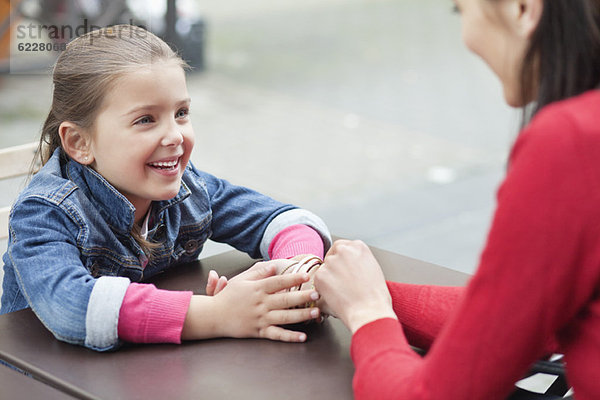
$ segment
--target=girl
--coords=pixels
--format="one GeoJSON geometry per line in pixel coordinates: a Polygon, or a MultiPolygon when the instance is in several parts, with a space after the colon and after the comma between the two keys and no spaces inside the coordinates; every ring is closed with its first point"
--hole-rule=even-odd
{"type": "Polygon", "coordinates": [[[522,131],[512,149],[507,176],[497,194],[498,205],[479,267],[466,289],[424,286],[385,282],[377,261],[362,242],[335,242],[316,274],[315,285],[324,302],[323,309],[339,317],[353,334],[351,350],[356,369],[353,386],[357,398],[456,399],[504,399],[536,359],[555,351],[564,352],[569,382],[579,400],[600,399],[600,156],[600,26],[600,0],[454,0],[462,16],[463,38],[469,49],[482,57],[501,80],[506,100],[511,106],[523,106],[532,102],[532,119],[522,131]],[[429,350],[424,359],[412,351],[409,343],[429,350]]]}
{"type": "Polygon", "coordinates": [[[274,276],[288,261],[262,262],[227,283],[211,270],[206,296],[160,290],[142,281],[181,263],[196,260],[206,239],[227,243],[257,258],[288,258],[307,253],[322,257],[331,240],[324,222],[310,212],[287,205],[197,170],[189,161],[195,139],[189,117],[190,99],[186,87],[184,63],[162,40],[141,28],[120,25],[88,33],[72,41],[57,60],[53,76],[54,87],[52,107],[43,128],[39,149],[43,166],[16,200],[10,216],[10,238],[4,260],[2,314],[31,307],[43,324],[60,340],[101,351],[115,349],[122,340],[134,342],[172,342],[221,336],[260,337],[285,341],[304,341],[307,335],[277,326],[319,317],[318,308],[288,309],[315,300],[318,296],[314,290],[287,292],[283,290],[307,282],[308,274],[274,276]]]}

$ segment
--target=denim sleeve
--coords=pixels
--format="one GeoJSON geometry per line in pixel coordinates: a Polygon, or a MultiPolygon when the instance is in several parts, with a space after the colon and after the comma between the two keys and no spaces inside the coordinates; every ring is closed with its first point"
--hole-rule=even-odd
{"type": "Polygon", "coordinates": [[[19,289],[31,308],[43,324],[59,340],[101,351],[113,349],[118,345],[117,327],[119,309],[129,282],[127,278],[111,277],[94,279],[82,264],[79,246],[85,242],[86,228],[75,208],[63,203],[60,206],[42,198],[29,198],[14,206],[10,219],[10,239],[7,252],[8,260],[12,267],[19,289]]]}
{"type": "Polygon", "coordinates": [[[324,239],[325,247],[329,247],[330,241],[329,231],[323,222],[313,214],[308,211],[300,209],[294,205],[281,203],[269,197],[247,188],[233,185],[229,182],[193,168],[194,172],[202,179],[206,186],[211,206],[213,218],[211,227],[212,231],[212,240],[229,244],[239,250],[248,253],[251,257],[268,259],[268,249],[270,242],[279,231],[290,225],[297,224],[306,224],[316,229],[324,239]]]}

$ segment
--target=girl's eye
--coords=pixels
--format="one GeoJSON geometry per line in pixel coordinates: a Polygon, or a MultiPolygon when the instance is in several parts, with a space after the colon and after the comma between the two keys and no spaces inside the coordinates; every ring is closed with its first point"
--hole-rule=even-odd
{"type": "Polygon", "coordinates": [[[189,114],[189,109],[187,108],[183,108],[179,110],[178,110],[175,116],[177,117],[175,118],[184,118],[188,116],[189,114]]]}
{"type": "Polygon", "coordinates": [[[143,124],[147,124],[153,122],[153,119],[149,116],[146,116],[142,117],[133,123],[136,125],[143,124]]]}

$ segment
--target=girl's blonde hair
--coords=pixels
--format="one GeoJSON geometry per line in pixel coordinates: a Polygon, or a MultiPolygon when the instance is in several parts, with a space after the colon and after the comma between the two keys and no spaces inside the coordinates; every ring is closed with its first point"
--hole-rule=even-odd
{"type": "MultiPolygon", "coordinates": [[[[105,96],[118,78],[137,69],[147,67],[158,62],[174,62],[187,70],[187,65],[164,41],[145,29],[130,25],[116,25],[87,33],[73,40],[59,56],[53,70],[53,96],[51,108],[43,126],[37,153],[42,165],[46,163],[57,148],[62,147],[58,129],[62,122],[69,121],[85,129],[92,128],[105,96]]],[[[134,224],[131,234],[151,260],[153,251],[158,245],[145,240],[140,234],[140,228],[134,224]]]]}
{"type": "Polygon", "coordinates": [[[51,108],[43,126],[38,151],[42,166],[47,162],[55,150],[61,146],[59,127],[62,122],[69,121],[85,129],[92,127],[106,94],[116,80],[123,75],[143,67],[150,67],[153,63],[171,61],[187,69],[187,64],[162,40],[150,32],[140,27],[129,25],[116,25],[93,31],[74,39],[58,57],[53,70],[53,96],[51,108]]]}

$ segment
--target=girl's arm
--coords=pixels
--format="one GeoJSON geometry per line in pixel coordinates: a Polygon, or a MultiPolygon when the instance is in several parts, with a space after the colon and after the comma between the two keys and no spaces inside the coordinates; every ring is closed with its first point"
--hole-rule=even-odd
{"type": "Polygon", "coordinates": [[[101,351],[114,349],[119,345],[117,327],[121,303],[130,282],[126,277],[108,277],[94,278],[82,263],[78,242],[85,240],[85,233],[80,230],[83,220],[75,207],[70,207],[68,196],[73,190],[66,185],[63,189],[67,192],[46,199],[39,196],[21,199],[13,206],[10,219],[10,238],[5,259],[5,279],[15,279],[27,304],[3,302],[2,312],[9,312],[29,306],[44,325],[59,340],[101,351]]]}
{"type": "Polygon", "coordinates": [[[307,282],[309,278],[307,274],[296,274],[276,275],[276,271],[287,261],[281,260],[274,261],[258,263],[246,271],[231,279],[227,286],[215,296],[193,296],[183,329],[182,339],[189,340],[216,337],[257,337],[290,342],[304,342],[307,334],[282,328],[277,325],[293,324],[319,317],[319,309],[313,308],[289,309],[319,299],[315,290],[281,292],[285,289],[307,282]]]}
{"type": "MultiPolygon", "coordinates": [[[[184,179],[192,179],[191,185],[200,183],[207,193],[212,215],[211,231],[212,230],[211,240],[229,244],[239,250],[247,253],[254,258],[270,259],[269,249],[274,247],[273,242],[280,232],[294,225],[305,225],[315,231],[320,237],[324,252],[331,246],[331,238],[328,228],[320,218],[308,211],[289,204],[281,203],[269,197],[247,188],[234,185],[228,182],[196,169],[190,164],[191,173],[188,178],[184,174],[184,179]]],[[[300,244],[294,251],[291,247],[285,253],[289,255],[295,251],[299,254],[307,253],[300,244]]]]}
{"type": "Polygon", "coordinates": [[[118,335],[121,340],[136,343],[181,343],[181,335],[184,323],[193,295],[192,291],[173,291],[158,289],[152,284],[130,283],[120,308],[118,326],[118,335]]]}
{"type": "MultiPolygon", "coordinates": [[[[212,240],[225,242],[253,256],[268,259],[290,258],[300,254],[313,254],[322,258],[331,241],[329,231],[321,219],[309,212],[290,205],[286,205],[246,188],[232,185],[211,175],[197,170],[190,164],[191,173],[184,175],[188,185],[200,185],[200,189],[207,193],[212,214],[212,240]]],[[[180,342],[185,316],[198,314],[187,310],[204,308],[212,305],[210,300],[199,296],[191,297],[191,291],[186,294],[160,290],[151,285],[137,284],[133,283],[127,289],[120,312],[118,327],[119,337],[125,341],[146,343],[155,342],[180,342]]],[[[227,284],[227,279],[210,271],[206,289],[208,295],[219,293],[227,284]]]]}
{"type": "Polygon", "coordinates": [[[268,262],[258,263],[246,271],[231,279],[226,291],[224,285],[208,295],[194,295],[190,292],[159,290],[154,285],[132,283],[127,291],[119,316],[119,338],[126,341],[138,343],[179,343],[183,340],[203,339],[217,337],[261,337],[274,340],[291,341],[306,341],[306,334],[277,327],[277,325],[301,322],[320,317],[318,308],[290,310],[288,308],[318,300],[318,295],[314,290],[308,291],[284,293],[279,292],[290,287],[299,285],[307,280],[306,274],[296,274],[283,277],[272,276],[288,262],[280,259],[268,262]]]}
{"type": "MultiPolygon", "coordinates": [[[[120,311],[118,328],[119,338],[126,341],[140,343],[160,343],[165,342],[180,343],[182,330],[191,300],[195,309],[210,305],[208,300],[198,296],[192,297],[192,292],[175,292],[157,289],[153,285],[132,283],[127,290],[120,311]]],[[[299,254],[313,254],[323,258],[323,241],[315,230],[305,225],[293,225],[280,232],[274,239],[269,249],[269,255],[271,259],[284,259],[293,257],[299,254]]],[[[215,271],[210,271],[206,287],[206,294],[212,296],[220,292],[227,284],[227,278],[223,276],[219,277],[215,271]]]]}
{"type": "Polygon", "coordinates": [[[268,251],[269,259],[286,259],[305,254],[315,255],[321,258],[324,258],[324,246],[322,238],[316,230],[306,225],[296,224],[287,227],[278,232],[271,242],[268,251]]]}
{"type": "MultiPolygon", "coordinates": [[[[322,259],[324,255],[324,249],[323,242],[319,234],[313,229],[305,225],[292,225],[279,232],[272,241],[268,251],[269,259],[287,259],[302,255],[315,255],[322,259]]],[[[206,294],[210,295],[214,295],[220,292],[227,284],[227,278],[224,276],[220,276],[212,269],[209,273],[206,288],[206,294]]]]}
{"type": "Polygon", "coordinates": [[[560,330],[566,327],[594,295],[599,280],[600,250],[598,243],[600,236],[600,193],[595,166],[600,143],[581,145],[576,142],[577,132],[571,126],[551,121],[537,126],[538,130],[523,133],[516,144],[510,171],[498,195],[498,206],[479,269],[425,357],[418,356],[409,347],[405,331],[393,314],[392,303],[376,262],[366,246],[348,242],[333,246],[315,279],[317,289],[327,304],[353,332],[351,352],[356,366],[354,389],[357,398],[471,398],[502,399],[510,393],[513,384],[544,351],[560,330]]]}

